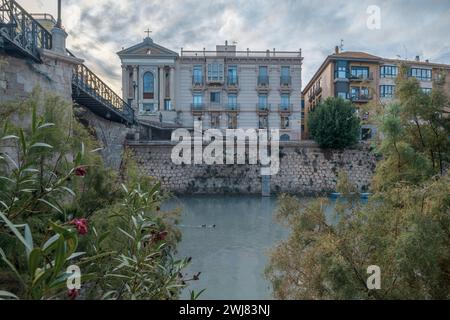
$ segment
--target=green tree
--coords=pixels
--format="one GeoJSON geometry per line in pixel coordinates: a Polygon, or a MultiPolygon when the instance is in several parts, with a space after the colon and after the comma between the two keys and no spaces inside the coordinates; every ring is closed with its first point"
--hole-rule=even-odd
{"type": "Polygon", "coordinates": [[[448,142],[449,129],[446,108],[448,101],[445,93],[436,90],[430,95],[422,92],[417,80],[408,78],[404,69],[397,82],[397,102],[387,107],[385,114],[381,117],[379,125],[384,137],[378,149],[384,157],[378,164],[372,187],[374,193],[368,204],[362,205],[357,197],[352,197],[352,188],[343,175],[338,186],[339,192],[346,195],[345,200],[333,203],[326,199],[301,204],[297,199],[285,196],[280,199],[278,218],[291,229],[290,237],[273,250],[266,273],[273,285],[275,297],[285,299],[450,299],[450,177],[447,171],[450,152],[448,142]],[[368,278],[367,268],[373,265],[379,266],[381,270],[381,290],[368,290],[366,282],[368,278]]]}
{"type": "Polygon", "coordinates": [[[323,148],[343,149],[354,145],[358,142],[360,134],[360,122],[355,109],[349,101],[346,101],[341,98],[329,98],[310,113],[308,124],[310,132],[315,141],[323,148]]]}

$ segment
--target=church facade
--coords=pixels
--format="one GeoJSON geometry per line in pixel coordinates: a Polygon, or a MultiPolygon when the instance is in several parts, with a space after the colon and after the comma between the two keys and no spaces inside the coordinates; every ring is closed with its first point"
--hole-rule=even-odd
{"type": "Polygon", "coordinates": [[[280,129],[280,136],[282,141],[299,141],[305,128],[302,118],[301,90],[302,86],[302,51],[288,52],[272,50],[262,51],[237,51],[235,45],[217,45],[215,51],[187,51],[182,49],[180,54],[154,43],[149,36],[142,43],[118,52],[122,65],[122,79],[123,97],[134,109],[139,120],[161,128],[183,128],[192,129],[196,120],[202,121],[203,129],[280,129]]]}

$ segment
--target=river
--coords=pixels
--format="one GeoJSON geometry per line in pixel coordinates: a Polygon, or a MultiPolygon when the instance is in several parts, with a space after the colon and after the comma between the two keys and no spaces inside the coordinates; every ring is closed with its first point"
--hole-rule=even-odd
{"type": "MultiPolygon", "coordinates": [[[[184,237],[178,248],[179,256],[192,257],[192,262],[186,271],[190,274],[201,272],[200,280],[191,284],[188,289],[197,291],[207,289],[200,297],[205,300],[214,299],[231,299],[235,300],[250,299],[257,299],[266,300],[272,298],[270,284],[264,277],[264,270],[268,261],[267,252],[278,242],[287,237],[288,231],[274,221],[274,214],[277,204],[277,198],[263,198],[259,196],[216,196],[189,196],[172,199],[166,208],[180,207],[182,211],[182,220],[180,228],[184,237]]],[[[187,289],[182,298],[189,299],[189,293],[187,289]]]]}

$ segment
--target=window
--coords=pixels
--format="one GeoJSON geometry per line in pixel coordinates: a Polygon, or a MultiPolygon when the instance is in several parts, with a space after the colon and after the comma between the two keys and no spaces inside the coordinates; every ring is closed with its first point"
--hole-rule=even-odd
{"type": "Polygon", "coordinates": [[[410,76],[415,78],[421,81],[431,81],[432,79],[432,70],[428,69],[412,68],[411,68],[410,72],[410,76]]]}
{"type": "Polygon", "coordinates": [[[220,128],[220,115],[214,114],[212,114],[211,117],[211,128],[215,129],[220,128]]]}
{"type": "Polygon", "coordinates": [[[268,85],[269,83],[268,70],[267,66],[261,66],[259,67],[259,71],[258,84],[261,85],[268,85]]]}
{"type": "Polygon", "coordinates": [[[194,108],[201,108],[203,104],[203,96],[200,94],[195,94],[193,97],[193,102],[194,108]]]}
{"type": "Polygon", "coordinates": [[[380,87],[380,96],[384,98],[390,98],[394,97],[395,91],[395,86],[391,85],[383,85],[381,86],[380,87]]]}
{"type": "Polygon", "coordinates": [[[430,88],[421,88],[422,92],[427,94],[431,94],[432,93],[432,89],[430,88]]]}
{"type": "Polygon", "coordinates": [[[167,111],[171,111],[172,109],[172,105],[171,100],[166,99],[165,101],[164,99],[164,110],[167,111]]]}
{"type": "Polygon", "coordinates": [[[146,99],[154,99],[154,77],[152,73],[150,72],[146,72],[143,77],[143,98],[146,99]]]}
{"type": "Polygon", "coordinates": [[[211,82],[222,82],[224,77],[224,68],[223,64],[216,62],[208,64],[208,81],[211,82]]]}
{"type": "Polygon", "coordinates": [[[202,85],[203,83],[203,69],[201,65],[195,65],[193,71],[193,84],[196,85],[202,85]]]}
{"type": "Polygon", "coordinates": [[[285,116],[281,117],[281,129],[288,129],[290,125],[290,118],[288,117],[283,117],[285,116]]]}
{"type": "Polygon", "coordinates": [[[290,67],[288,66],[282,66],[281,69],[281,84],[284,85],[289,85],[291,84],[290,67]]]}
{"type": "Polygon", "coordinates": [[[228,97],[228,108],[231,110],[236,110],[237,108],[237,95],[235,94],[229,94],[228,97]]]}
{"type": "Polygon", "coordinates": [[[368,79],[369,77],[369,68],[367,67],[352,67],[351,70],[352,77],[360,79],[368,79]]]}
{"type": "Polygon", "coordinates": [[[337,95],[337,97],[339,97],[345,100],[349,99],[348,98],[348,93],[344,92],[338,92],[337,95]]]}
{"type": "Polygon", "coordinates": [[[268,108],[268,96],[266,95],[259,95],[258,98],[258,104],[260,109],[264,109],[268,108]]]}
{"type": "Polygon", "coordinates": [[[347,79],[348,71],[348,62],[346,61],[337,61],[335,65],[335,78],[340,79],[347,79]]]}
{"type": "Polygon", "coordinates": [[[237,66],[229,66],[228,69],[228,85],[237,85],[238,81],[237,68],[237,66]]]}
{"type": "Polygon", "coordinates": [[[228,129],[237,129],[237,115],[235,114],[229,114],[228,117],[228,129]]]}
{"type": "Polygon", "coordinates": [[[210,103],[216,104],[220,104],[220,96],[221,96],[220,92],[211,92],[210,95],[210,103]]]}
{"type": "Polygon", "coordinates": [[[285,110],[288,109],[289,109],[290,105],[290,96],[288,95],[281,95],[281,108],[285,110]]]}
{"type": "Polygon", "coordinates": [[[354,99],[367,99],[369,96],[369,89],[366,87],[352,87],[351,90],[351,98],[354,99]]]}
{"type": "Polygon", "coordinates": [[[398,75],[398,67],[396,66],[381,66],[380,69],[380,74],[381,78],[396,78],[398,75]]]}
{"type": "Polygon", "coordinates": [[[143,111],[146,112],[154,112],[156,111],[155,107],[153,103],[144,103],[143,106],[143,111]]]}
{"type": "Polygon", "coordinates": [[[268,117],[266,116],[260,116],[259,119],[259,129],[267,129],[268,127],[268,117]]]}
{"type": "Polygon", "coordinates": [[[286,134],[285,134],[280,137],[280,141],[284,141],[285,142],[290,141],[290,136],[286,134]]]}

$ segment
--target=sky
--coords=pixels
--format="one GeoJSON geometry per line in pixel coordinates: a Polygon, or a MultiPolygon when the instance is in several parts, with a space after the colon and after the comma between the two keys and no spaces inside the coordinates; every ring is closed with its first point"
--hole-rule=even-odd
{"type": "MultiPolygon", "coordinates": [[[[69,35],[67,45],[75,55],[85,60],[85,64],[95,72],[119,93],[121,88],[121,64],[116,52],[142,41],[148,28],[152,31],[151,38],[158,44],[177,52],[182,48],[186,50],[214,50],[216,44],[237,41],[238,50],[273,50],[297,51],[301,48],[304,56],[303,77],[304,87],[327,56],[334,52],[334,47],[344,41],[344,51],[363,51],[388,58],[414,59],[418,55],[424,60],[450,64],[450,0],[165,0],[62,0],[63,6],[62,15],[63,25],[69,35]]],[[[30,13],[49,13],[57,16],[57,0],[16,0],[30,13]]]]}

